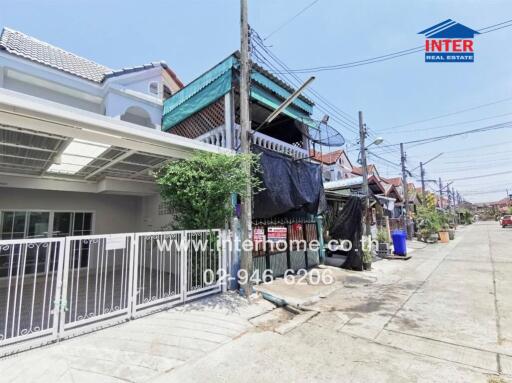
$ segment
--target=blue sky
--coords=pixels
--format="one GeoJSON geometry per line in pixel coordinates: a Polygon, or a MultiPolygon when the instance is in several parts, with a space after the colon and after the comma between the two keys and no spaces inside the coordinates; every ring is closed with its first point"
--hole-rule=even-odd
{"type": "MultiPolygon", "coordinates": [[[[186,84],[239,47],[239,0],[140,1],[28,0],[7,1],[1,0],[0,25],[11,27],[113,68],[118,68],[164,59],[186,84]]],[[[332,103],[355,118],[358,110],[363,110],[367,124],[373,132],[380,132],[388,144],[428,137],[475,128],[512,120],[512,103],[512,99],[486,107],[423,123],[390,129],[396,126],[512,97],[512,75],[510,64],[512,60],[512,28],[506,28],[475,38],[475,64],[426,64],[422,52],[379,63],[336,71],[317,73],[313,87],[332,103]],[[451,125],[498,115],[503,116],[472,123],[451,125]]],[[[512,18],[512,1],[475,1],[364,1],[320,0],[309,9],[266,41],[272,51],[292,68],[312,67],[354,61],[422,45],[425,39],[416,32],[450,18],[477,30],[512,18]]],[[[506,171],[510,174],[454,182],[454,186],[472,201],[488,201],[503,198],[507,187],[512,191],[512,167],[509,162],[512,151],[512,128],[465,136],[416,147],[406,147],[410,169],[440,152],[446,153],[427,167],[427,178],[461,178],[506,171]]],[[[250,25],[264,37],[309,4],[312,0],[249,0],[250,25]]],[[[383,176],[398,176],[398,168],[375,159],[383,176]]],[[[381,154],[393,162],[399,163],[399,154],[395,147],[381,154]]],[[[351,143],[355,140],[355,134],[341,126],[337,126],[351,143]]],[[[358,154],[353,150],[349,154],[354,158],[358,154]]]]}

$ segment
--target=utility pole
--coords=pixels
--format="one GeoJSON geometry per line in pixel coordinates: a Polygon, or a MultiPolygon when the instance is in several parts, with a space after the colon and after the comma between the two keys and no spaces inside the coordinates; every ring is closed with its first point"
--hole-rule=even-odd
{"type": "MultiPolygon", "coordinates": [[[[241,137],[241,153],[246,154],[250,153],[250,136],[251,126],[249,104],[249,83],[251,66],[249,56],[249,37],[248,14],[248,7],[247,0],[241,0],[240,5],[241,9],[240,28],[241,39],[240,72],[240,115],[241,137]]],[[[246,189],[246,195],[241,201],[241,269],[247,272],[246,278],[241,286],[246,297],[250,296],[252,292],[252,284],[250,280],[252,273],[252,250],[245,250],[246,246],[242,245],[252,240],[252,185],[248,181],[246,189]]],[[[246,174],[247,179],[251,180],[251,172],[250,163],[246,161],[244,170],[246,174]]]]}
{"type": "Polygon", "coordinates": [[[371,230],[370,223],[368,218],[369,204],[369,197],[368,176],[368,172],[367,163],[365,142],[366,134],[366,129],[363,120],[363,112],[359,110],[359,132],[361,160],[363,179],[362,191],[364,196],[364,216],[363,235],[370,235],[371,230]]]}
{"type": "Polygon", "coordinates": [[[421,178],[422,196],[422,200],[424,203],[425,193],[425,178],[424,180],[425,175],[425,171],[423,166],[423,162],[420,162],[420,170],[421,178]]]}
{"type": "Polygon", "coordinates": [[[441,178],[439,178],[439,184],[440,200],[440,207],[442,210],[443,206],[443,187],[441,178]]]}
{"type": "Polygon", "coordinates": [[[407,238],[411,238],[409,231],[408,216],[409,218],[409,204],[408,191],[407,178],[405,162],[406,162],[406,156],[404,151],[404,147],[403,143],[400,143],[401,159],[402,176],[402,180],[405,209],[405,216],[404,221],[405,231],[407,234],[407,238]]]}

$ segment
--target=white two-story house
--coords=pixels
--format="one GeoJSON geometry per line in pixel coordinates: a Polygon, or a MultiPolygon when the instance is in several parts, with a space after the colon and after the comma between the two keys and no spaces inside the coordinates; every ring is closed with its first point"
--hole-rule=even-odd
{"type": "Polygon", "coordinates": [[[159,62],[119,69],[112,69],[12,29],[4,28],[0,38],[0,239],[33,238],[97,233],[96,234],[160,230],[168,224],[171,218],[169,207],[161,203],[151,171],[171,159],[188,157],[195,150],[225,152],[229,150],[190,139],[167,134],[161,131],[163,101],[184,86],[167,64],[159,62]]]}

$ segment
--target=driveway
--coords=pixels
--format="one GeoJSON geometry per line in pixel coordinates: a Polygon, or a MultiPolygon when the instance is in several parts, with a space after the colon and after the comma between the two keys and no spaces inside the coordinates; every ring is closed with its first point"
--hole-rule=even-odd
{"type": "Polygon", "coordinates": [[[456,239],[448,244],[424,245],[417,243],[412,259],[405,261],[383,260],[375,263],[372,271],[361,273],[336,270],[337,285],[327,296],[310,304],[307,309],[312,314],[290,331],[276,331],[293,320],[292,315],[263,301],[251,305],[233,294],[216,297],[50,346],[26,352],[0,361],[0,382],[120,382],[274,382],[278,379],[299,382],[487,382],[499,375],[505,381],[512,381],[512,264],[511,258],[512,229],[501,229],[495,222],[476,224],[458,231],[456,239]]]}
{"type": "Polygon", "coordinates": [[[297,382],[486,382],[498,375],[507,381],[512,377],[512,270],[512,230],[501,229],[495,222],[474,224],[457,232],[457,239],[447,244],[430,245],[416,250],[410,261],[378,261],[373,271],[364,273],[364,278],[347,278],[341,287],[309,308],[319,312],[313,318],[285,335],[270,331],[250,332],[199,360],[182,366],[158,378],[155,382],[251,382],[274,382],[278,376],[297,382]]]}

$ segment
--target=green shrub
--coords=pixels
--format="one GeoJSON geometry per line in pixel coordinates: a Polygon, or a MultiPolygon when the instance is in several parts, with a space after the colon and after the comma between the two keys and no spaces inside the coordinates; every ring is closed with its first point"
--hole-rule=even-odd
{"type": "Polygon", "coordinates": [[[197,152],[190,159],[170,162],[156,173],[156,180],[160,187],[160,192],[162,199],[170,204],[175,211],[178,228],[183,229],[210,229],[223,227],[225,223],[233,214],[233,208],[230,202],[231,196],[234,193],[244,197],[247,193],[246,189],[249,182],[255,192],[261,190],[261,182],[258,176],[260,169],[258,156],[253,154],[243,155],[233,155],[197,152]],[[249,165],[252,169],[252,176],[249,180],[244,169],[249,165]]]}

